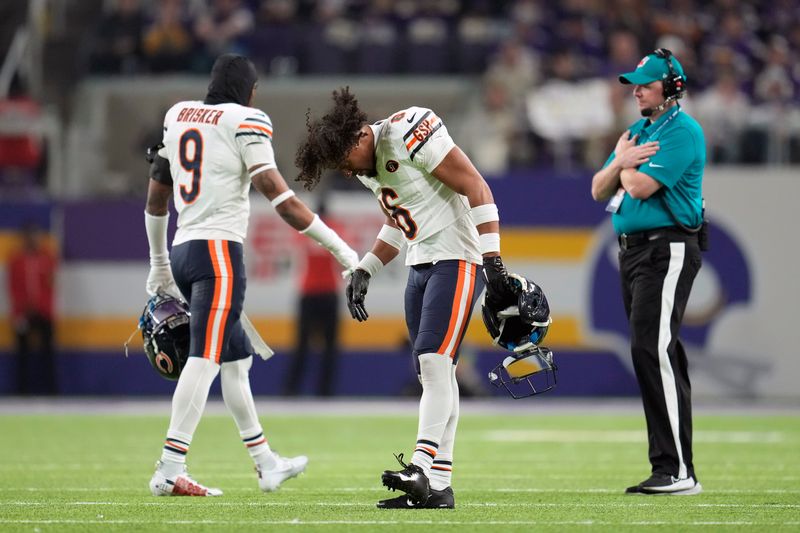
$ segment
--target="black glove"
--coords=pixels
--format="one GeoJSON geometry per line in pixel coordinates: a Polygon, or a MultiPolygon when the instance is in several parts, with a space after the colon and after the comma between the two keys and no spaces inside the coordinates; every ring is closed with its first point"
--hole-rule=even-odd
{"type": "Polygon", "coordinates": [[[362,269],[358,268],[352,274],[346,288],[347,304],[352,317],[360,322],[367,320],[368,314],[364,306],[365,296],[367,292],[371,275],[362,269]]]}
{"type": "Polygon", "coordinates": [[[145,158],[148,162],[152,164],[158,154],[158,151],[162,148],[164,148],[164,144],[160,142],[160,143],[146,148],[145,158]]]}
{"type": "Polygon", "coordinates": [[[516,293],[508,277],[508,274],[500,256],[487,257],[483,259],[483,272],[486,283],[487,298],[494,307],[499,308],[504,308],[516,304],[516,293]]]}

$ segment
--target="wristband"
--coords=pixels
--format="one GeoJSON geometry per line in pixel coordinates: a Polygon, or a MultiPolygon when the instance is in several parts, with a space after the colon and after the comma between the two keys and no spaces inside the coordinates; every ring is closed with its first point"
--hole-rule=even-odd
{"type": "Polygon", "coordinates": [[[358,264],[356,268],[361,269],[365,271],[372,277],[384,266],[380,259],[376,255],[371,252],[367,252],[363,257],[358,264]]]}
{"type": "Polygon", "coordinates": [[[481,254],[484,254],[492,252],[500,252],[500,237],[499,233],[485,233],[479,235],[479,247],[481,254]]]}
{"type": "MultiPolygon", "coordinates": [[[[277,207],[289,198],[295,195],[294,191],[290,189],[280,194],[270,201],[273,207],[277,207]]],[[[311,226],[311,225],[307,229],[302,231],[307,231],[311,226]]],[[[313,220],[312,223],[313,226],[313,220]]]]}
{"type": "Polygon", "coordinates": [[[397,228],[384,224],[381,229],[377,237],[377,238],[399,250],[403,246],[404,239],[402,231],[397,228]]]}
{"type": "Polygon", "coordinates": [[[474,224],[477,226],[486,222],[499,221],[499,213],[496,204],[486,204],[474,207],[470,211],[474,224]]]}

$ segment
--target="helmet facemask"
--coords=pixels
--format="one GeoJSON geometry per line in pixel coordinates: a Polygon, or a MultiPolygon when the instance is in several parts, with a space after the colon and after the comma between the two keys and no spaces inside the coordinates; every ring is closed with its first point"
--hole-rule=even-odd
{"type": "Polygon", "coordinates": [[[489,373],[489,379],[491,384],[498,388],[503,387],[515,400],[544,393],[549,391],[557,385],[556,366],[553,361],[553,352],[548,348],[531,344],[526,347],[515,349],[513,354],[508,356],[489,373]]]}

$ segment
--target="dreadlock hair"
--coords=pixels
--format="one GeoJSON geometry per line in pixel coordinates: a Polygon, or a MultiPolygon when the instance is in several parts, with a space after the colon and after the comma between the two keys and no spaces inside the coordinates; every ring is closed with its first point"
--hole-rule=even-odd
{"type": "Polygon", "coordinates": [[[367,123],[367,115],[358,106],[358,101],[350,91],[349,86],[332,91],[333,107],[322,119],[312,121],[310,108],[306,114],[306,122],[308,136],[304,143],[298,148],[295,159],[295,165],[301,170],[296,180],[304,183],[305,189],[312,190],[320,180],[323,170],[340,167],[344,162],[349,152],[358,144],[362,126],[367,123]]]}

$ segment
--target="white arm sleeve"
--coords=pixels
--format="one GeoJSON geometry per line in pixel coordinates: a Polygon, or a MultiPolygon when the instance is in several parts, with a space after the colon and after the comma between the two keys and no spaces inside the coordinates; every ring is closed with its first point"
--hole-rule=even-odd
{"type": "Polygon", "coordinates": [[[169,217],[169,213],[163,216],[157,216],[151,215],[145,211],[145,222],[147,238],[148,238],[150,260],[151,266],[161,266],[170,264],[169,258],[167,240],[167,232],[169,217]]]}
{"type": "Polygon", "coordinates": [[[309,226],[299,232],[311,238],[331,252],[340,264],[347,269],[354,268],[358,261],[358,255],[334,230],[329,227],[315,214],[313,219],[309,226]]]}

